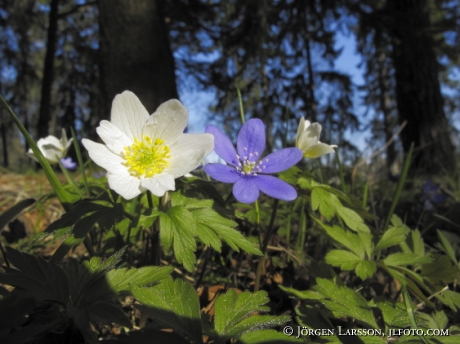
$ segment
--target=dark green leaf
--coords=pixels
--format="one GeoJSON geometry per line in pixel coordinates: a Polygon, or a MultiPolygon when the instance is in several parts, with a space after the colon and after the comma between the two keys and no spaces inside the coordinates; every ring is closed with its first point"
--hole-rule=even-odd
{"type": "Polygon", "coordinates": [[[171,328],[184,335],[189,337],[197,343],[202,343],[202,336],[200,308],[198,298],[194,289],[189,283],[182,280],[173,281],[172,278],[166,278],[159,284],[149,288],[137,287],[132,287],[132,291],[134,296],[142,305],[136,305],[142,312],[165,325],[167,328],[171,328]]]}

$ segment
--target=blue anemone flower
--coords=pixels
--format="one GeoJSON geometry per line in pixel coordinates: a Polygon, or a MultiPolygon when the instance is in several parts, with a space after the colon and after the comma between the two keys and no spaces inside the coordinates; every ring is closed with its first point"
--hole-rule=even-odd
{"type": "Polygon", "coordinates": [[[432,179],[427,179],[423,187],[423,193],[424,203],[426,210],[432,210],[434,206],[434,205],[443,203],[447,198],[447,196],[446,195],[442,193],[439,183],[435,183],[430,180],[432,179]]]}
{"type": "Polygon", "coordinates": [[[204,169],[207,174],[218,181],[226,183],[234,183],[233,194],[236,199],[243,203],[252,203],[257,200],[261,191],[271,197],[287,201],[291,201],[297,199],[297,192],[291,185],[269,174],[281,172],[297,164],[302,158],[302,151],[297,148],[288,148],[282,149],[262,158],[262,154],[265,148],[266,138],[263,122],[259,119],[249,119],[242,127],[238,134],[236,150],[228,137],[214,125],[208,125],[205,132],[214,135],[214,150],[228,165],[212,163],[206,165],[204,169]]]}
{"type": "Polygon", "coordinates": [[[60,160],[63,166],[67,169],[74,169],[77,165],[72,159],[71,157],[66,157],[68,158],[61,158],[60,160]]]}

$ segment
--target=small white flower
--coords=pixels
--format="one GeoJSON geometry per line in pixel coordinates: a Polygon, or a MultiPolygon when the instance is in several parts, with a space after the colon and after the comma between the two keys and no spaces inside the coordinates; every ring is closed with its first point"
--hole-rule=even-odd
{"type": "MultiPolygon", "coordinates": [[[[62,129],[61,137],[60,141],[57,137],[50,135],[44,138],[38,140],[37,145],[41,152],[48,161],[52,164],[58,163],[60,159],[65,157],[69,149],[73,139],[68,140],[66,133],[64,129],[62,129]]],[[[27,153],[28,156],[37,161],[38,161],[31,149],[27,153]]]]}
{"type": "Polygon", "coordinates": [[[175,179],[182,176],[196,168],[204,157],[214,149],[214,143],[213,136],[209,134],[183,134],[188,120],[188,111],[177,99],[170,100],[160,105],[156,112],[150,116],[135,94],[126,91],[115,97],[112,106],[111,121],[104,120],[100,122],[97,132],[105,144],[99,144],[85,138],[81,141],[88,151],[91,158],[95,163],[107,170],[107,175],[109,187],[128,200],[138,196],[142,191],[150,190],[155,196],[163,196],[167,190],[175,190],[175,179]]]}
{"type": "Polygon", "coordinates": [[[338,146],[336,145],[330,145],[320,142],[319,139],[322,128],[319,123],[310,123],[310,121],[306,120],[302,117],[300,120],[296,138],[296,147],[302,150],[304,158],[317,158],[321,156],[326,154],[335,152],[333,148],[338,146]]]}

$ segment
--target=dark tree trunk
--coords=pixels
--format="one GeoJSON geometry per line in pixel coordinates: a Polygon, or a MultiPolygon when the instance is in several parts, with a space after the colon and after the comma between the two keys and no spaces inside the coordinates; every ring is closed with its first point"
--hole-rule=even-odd
{"type": "Polygon", "coordinates": [[[396,81],[396,97],[400,124],[407,119],[408,125],[400,134],[405,152],[409,150],[411,143],[414,143],[416,150],[414,161],[416,167],[424,168],[428,172],[438,172],[444,168],[452,169],[454,149],[449,136],[448,123],[444,112],[443,103],[438,76],[438,63],[435,55],[433,38],[429,35],[430,23],[426,0],[388,0],[388,12],[392,20],[390,33],[393,40],[393,59],[396,81]]]}
{"type": "Polygon", "coordinates": [[[44,64],[43,77],[42,84],[40,105],[38,125],[38,138],[46,137],[49,133],[50,112],[51,94],[52,85],[54,77],[54,58],[56,49],[57,35],[58,8],[59,0],[51,0],[49,18],[46,52],[44,64]]]}
{"type": "Polygon", "coordinates": [[[140,99],[150,114],[163,102],[173,98],[178,98],[175,76],[175,64],[169,42],[168,32],[161,9],[162,1],[142,0],[131,1],[127,0],[99,0],[100,46],[102,85],[106,115],[108,117],[112,101],[115,95],[127,90],[134,92],[140,99]]]}

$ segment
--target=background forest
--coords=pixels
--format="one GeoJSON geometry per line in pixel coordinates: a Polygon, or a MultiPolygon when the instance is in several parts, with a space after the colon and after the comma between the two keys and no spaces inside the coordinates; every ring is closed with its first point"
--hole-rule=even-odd
{"type": "Polygon", "coordinates": [[[460,107],[460,1],[454,0],[44,0],[0,0],[0,343],[166,343],[205,344],[372,343],[458,343],[460,339],[460,235],[459,111],[460,107]],[[348,43],[355,41],[358,66],[336,67],[348,43]],[[203,159],[213,150],[221,159],[217,164],[203,159]],[[193,111],[208,106],[190,122],[186,107],[193,111]]]}
{"type": "MultiPolygon", "coordinates": [[[[405,123],[405,128],[381,151],[388,167],[414,142],[416,163],[432,170],[453,167],[455,134],[453,124],[458,119],[459,103],[459,5],[458,1],[385,1],[381,0],[359,1],[266,1],[181,1],[84,1],[56,0],[50,1],[2,0],[0,14],[1,93],[17,113],[34,138],[56,135],[62,127],[74,126],[79,137],[95,135],[95,128],[101,119],[108,118],[113,97],[127,88],[137,94],[151,113],[163,101],[199,90],[206,90],[217,97],[211,101],[213,119],[235,129],[238,121],[236,88],[240,89],[248,116],[262,118],[271,133],[268,139],[270,147],[286,139],[291,141],[300,116],[322,123],[324,141],[339,144],[344,161],[355,162],[361,155],[354,139],[363,130],[371,130],[372,137],[369,143],[373,151],[383,147],[405,123]],[[349,73],[336,71],[333,66],[343,47],[336,41],[341,36],[355,37],[364,83],[356,86],[349,73]]],[[[3,166],[16,170],[23,170],[32,163],[22,152],[28,149],[2,108],[1,119],[1,161],[3,166]]],[[[357,71],[356,66],[350,66],[350,73],[357,71]]]]}

